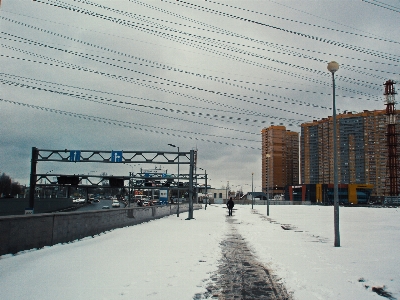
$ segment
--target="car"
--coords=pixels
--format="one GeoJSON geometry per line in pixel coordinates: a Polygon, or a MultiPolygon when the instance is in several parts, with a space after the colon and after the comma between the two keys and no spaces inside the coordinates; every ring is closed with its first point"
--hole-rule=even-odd
{"type": "Polygon", "coordinates": [[[15,197],[9,194],[8,194],[6,195],[5,195],[2,197],[0,198],[13,198],[15,197]]]}
{"type": "Polygon", "coordinates": [[[74,203],[80,204],[85,203],[86,200],[83,198],[74,198],[73,200],[73,204],[74,203]]]}
{"type": "Polygon", "coordinates": [[[112,207],[120,207],[120,204],[118,200],[113,200],[112,205],[112,207]]]}
{"type": "Polygon", "coordinates": [[[172,198],[173,202],[174,203],[178,203],[178,199],[180,203],[181,203],[185,201],[185,198],[179,198],[179,199],[175,197],[176,198],[172,198]]]}
{"type": "Polygon", "coordinates": [[[103,206],[102,209],[109,209],[109,206],[103,206]]]}
{"type": "Polygon", "coordinates": [[[97,202],[96,203],[101,201],[97,198],[95,198],[93,202],[97,202]]]}

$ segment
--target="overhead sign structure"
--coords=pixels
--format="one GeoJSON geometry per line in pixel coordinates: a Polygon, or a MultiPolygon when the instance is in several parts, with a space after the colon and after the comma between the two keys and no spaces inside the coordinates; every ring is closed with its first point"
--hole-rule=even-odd
{"type": "Polygon", "coordinates": [[[80,161],[81,155],[81,151],[79,150],[71,150],[70,153],[70,161],[75,162],[76,162],[80,161]]]}
{"type": "Polygon", "coordinates": [[[58,184],[67,185],[79,185],[80,181],[80,180],[79,176],[75,175],[71,176],[65,175],[61,176],[58,176],[57,179],[58,184]]]}
{"type": "MultiPolygon", "coordinates": [[[[141,172],[137,178],[136,183],[140,180],[139,188],[144,189],[150,184],[152,189],[158,186],[163,186],[167,189],[170,188],[181,189],[188,188],[189,192],[189,214],[188,219],[193,219],[193,179],[199,175],[194,175],[195,157],[195,150],[190,150],[190,152],[181,152],[178,147],[178,152],[164,151],[125,151],[81,150],[72,150],[66,149],[62,150],[40,149],[32,146],[32,153],[30,179],[29,200],[29,209],[34,208],[35,196],[35,191],[38,180],[45,179],[45,184],[40,183],[41,187],[54,184],[63,185],[71,185],[80,187],[82,179],[87,179],[92,186],[94,184],[87,178],[90,176],[70,175],[60,174],[56,176],[53,174],[50,176],[57,177],[57,182],[48,178],[49,174],[37,174],[37,162],[54,162],[105,163],[135,163],[158,164],[162,165],[166,164],[170,165],[174,164],[181,165],[189,165],[189,174],[182,174],[178,172],[178,176],[169,174],[164,170],[156,168],[146,170],[146,176],[141,172]],[[183,179],[189,181],[184,185],[179,179],[183,179]],[[177,178],[178,184],[175,183],[177,178]],[[154,187],[152,180],[156,186],[154,187]]],[[[110,184],[124,187],[124,180],[129,180],[131,186],[132,178],[132,174],[128,177],[122,176],[115,177],[110,184]]],[[[101,178],[100,182],[94,185],[98,186],[106,178],[103,176],[92,176],[101,178]]],[[[165,202],[167,202],[168,197],[162,197],[165,202]]]]}
{"type": "Polygon", "coordinates": [[[166,174],[166,171],[162,169],[142,169],[142,172],[148,174],[166,174]]]}
{"type": "Polygon", "coordinates": [[[111,160],[109,161],[117,163],[118,162],[122,162],[123,156],[123,151],[113,151],[115,150],[111,151],[111,160]]]}

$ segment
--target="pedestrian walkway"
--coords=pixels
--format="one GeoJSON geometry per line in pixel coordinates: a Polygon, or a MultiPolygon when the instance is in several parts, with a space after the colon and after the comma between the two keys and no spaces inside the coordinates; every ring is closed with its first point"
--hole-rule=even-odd
{"type": "Polygon", "coordinates": [[[236,227],[240,222],[233,216],[227,216],[225,221],[229,224],[230,229],[221,244],[221,250],[222,254],[219,263],[218,270],[212,275],[210,284],[207,286],[207,290],[204,294],[195,296],[194,299],[247,299],[251,300],[264,299],[262,300],[273,299],[286,300],[291,299],[285,288],[281,283],[277,281],[277,277],[265,266],[261,262],[257,260],[249,249],[245,239],[237,232],[236,227]]]}

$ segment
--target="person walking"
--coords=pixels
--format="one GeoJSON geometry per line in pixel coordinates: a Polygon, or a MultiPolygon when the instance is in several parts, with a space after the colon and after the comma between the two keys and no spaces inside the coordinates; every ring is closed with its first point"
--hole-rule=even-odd
{"type": "Polygon", "coordinates": [[[234,205],[234,200],[233,202],[232,197],[230,197],[229,201],[227,203],[228,210],[229,212],[229,216],[232,216],[232,212],[234,205]]]}

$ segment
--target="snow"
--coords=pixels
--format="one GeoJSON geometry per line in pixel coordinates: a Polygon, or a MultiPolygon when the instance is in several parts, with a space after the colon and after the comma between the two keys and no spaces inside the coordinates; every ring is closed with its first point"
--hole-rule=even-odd
{"type": "Polygon", "coordinates": [[[391,299],[400,299],[400,214],[398,208],[380,208],[340,207],[340,219],[341,247],[334,247],[333,207],[311,206],[270,206],[270,216],[266,217],[266,206],[256,205],[252,211],[251,205],[236,205],[232,217],[227,217],[227,209],[222,205],[211,205],[205,209],[193,211],[195,219],[186,221],[187,213],[181,213],[179,218],[175,215],[137,225],[109,231],[97,236],[41,249],[21,252],[15,255],[4,255],[0,257],[0,299],[193,299],[196,293],[203,294],[212,274],[217,271],[218,262],[221,257],[220,243],[234,227],[245,239],[253,253],[264,265],[268,266],[292,294],[294,299],[386,299],[372,291],[372,287],[381,287],[392,295],[391,299]],[[227,218],[234,218],[233,225],[226,222],[227,218]]]}

